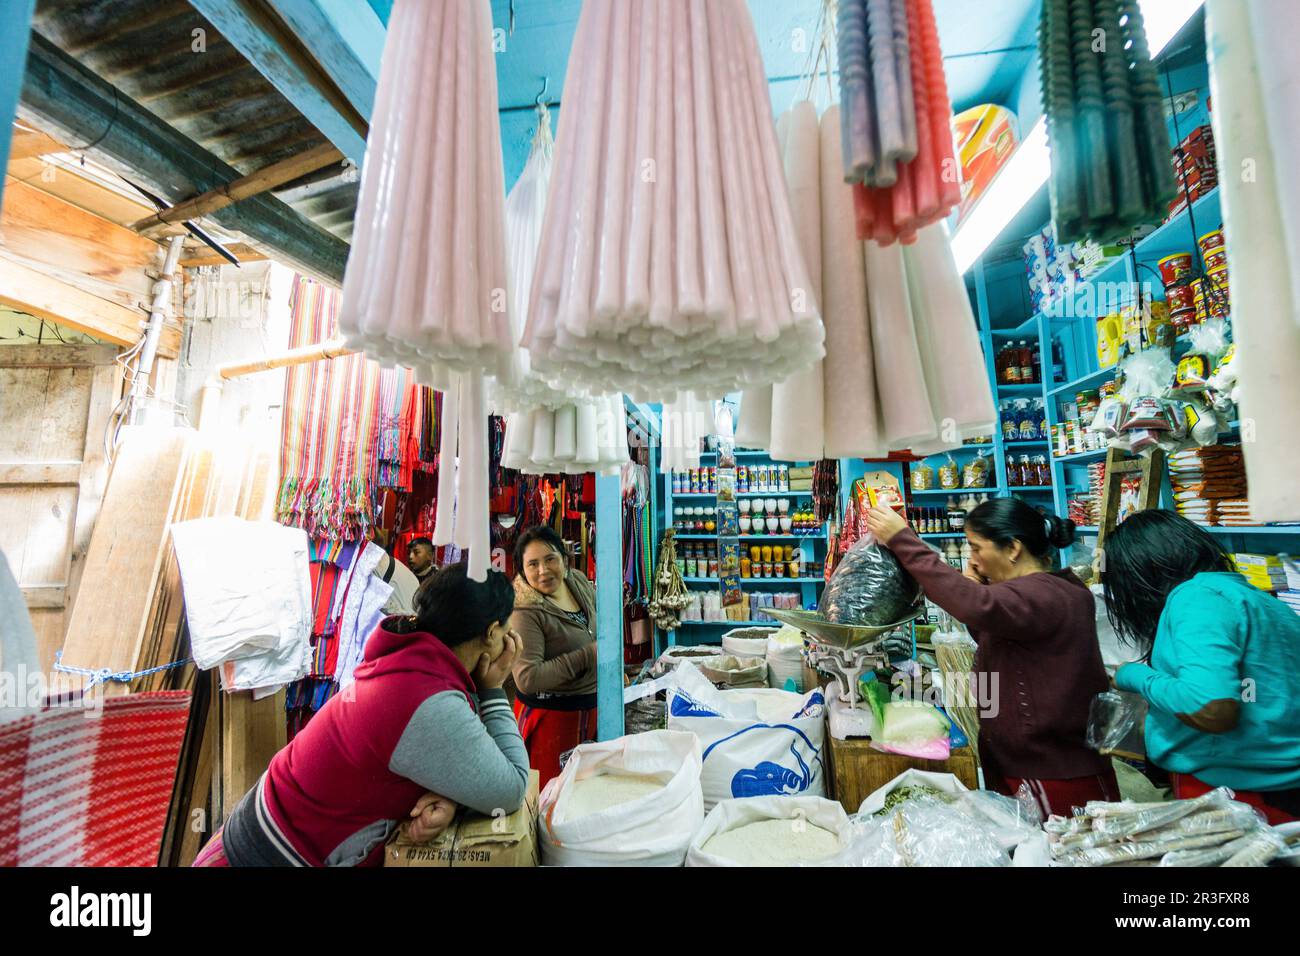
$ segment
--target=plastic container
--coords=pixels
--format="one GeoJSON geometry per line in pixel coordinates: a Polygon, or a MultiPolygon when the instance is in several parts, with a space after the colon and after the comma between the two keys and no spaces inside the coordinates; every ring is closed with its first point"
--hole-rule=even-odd
{"type": "Polygon", "coordinates": [[[1191,279],[1193,272],[1193,263],[1192,254],[1188,252],[1183,252],[1164,257],[1159,262],[1159,270],[1166,287],[1173,286],[1191,279]]]}

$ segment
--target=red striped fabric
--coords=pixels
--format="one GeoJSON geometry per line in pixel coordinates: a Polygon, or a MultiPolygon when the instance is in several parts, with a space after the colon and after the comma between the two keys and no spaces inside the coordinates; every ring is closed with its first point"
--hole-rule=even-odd
{"type": "Polygon", "coordinates": [[[170,691],[105,699],[100,713],[81,708],[54,708],[0,727],[0,865],[156,866],[189,711],[190,695],[188,691],[170,691]]]}

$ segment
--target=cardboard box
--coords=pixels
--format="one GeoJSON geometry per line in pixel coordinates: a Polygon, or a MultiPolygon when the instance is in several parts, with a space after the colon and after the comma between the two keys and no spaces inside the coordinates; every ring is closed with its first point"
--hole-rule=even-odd
{"type": "Polygon", "coordinates": [[[494,818],[462,809],[451,826],[431,843],[419,844],[405,841],[400,831],[391,839],[385,851],[384,867],[532,867],[540,865],[536,832],[539,789],[539,773],[531,769],[523,805],[517,812],[504,817],[494,818]]]}

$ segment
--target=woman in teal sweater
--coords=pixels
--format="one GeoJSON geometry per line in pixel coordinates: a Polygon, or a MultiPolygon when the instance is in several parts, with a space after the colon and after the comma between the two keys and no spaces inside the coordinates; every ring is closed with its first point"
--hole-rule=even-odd
{"type": "Polygon", "coordinates": [[[1147,757],[1170,773],[1176,798],[1192,797],[1218,786],[1232,787],[1239,799],[1261,808],[1274,824],[1300,818],[1300,616],[1275,597],[1250,585],[1210,533],[1169,511],[1145,511],[1130,516],[1106,541],[1102,578],[1110,619],[1118,635],[1142,651],[1142,661],[1121,666],[1114,679],[1120,689],[1140,694],[1149,704],[1145,735],[1147,757]]]}

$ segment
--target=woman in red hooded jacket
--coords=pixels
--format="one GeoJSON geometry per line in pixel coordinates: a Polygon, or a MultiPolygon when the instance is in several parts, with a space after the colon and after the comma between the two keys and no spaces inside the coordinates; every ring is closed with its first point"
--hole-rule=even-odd
{"type": "Polygon", "coordinates": [[[195,866],[379,866],[385,841],[401,822],[409,819],[415,839],[430,839],[447,826],[458,804],[484,814],[515,812],[523,801],[529,770],[527,753],[502,685],[518,653],[519,641],[507,624],[513,609],[513,587],[503,574],[491,570],[483,583],[468,579],[464,564],[446,568],[426,580],[415,593],[415,616],[386,618],[367,641],[363,663],[355,670],[355,682],[337,693],[271,762],[267,771],[200,854],[195,866]]]}

